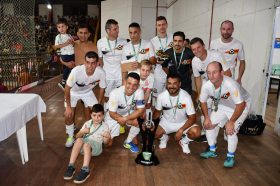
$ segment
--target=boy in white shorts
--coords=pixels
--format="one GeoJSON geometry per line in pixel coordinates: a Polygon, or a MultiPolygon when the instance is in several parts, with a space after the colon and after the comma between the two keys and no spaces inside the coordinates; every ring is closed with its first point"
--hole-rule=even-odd
{"type": "Polygon", "coordinates": [[[104,116],[104,107],[100,104],[95,104],[92,109],[91,120],[87,121],[83,126],[81,130],[77,133],[76,137],[77,139],[73,147],[68,166],[66,171],[64,175],[64,180],[71,180],[75,172],[75,168],[74,165],[77,158],[80,152],[84,154],[83,165],[79,173],[75,178],[74,183],[81,183],[85,182],[90,175],[90,171],[89,164],[92,156],[99,156],[102,152],[102,147],[103,143],[107,145],[110,141],[110,133],[109,128],[107,124],[103,122],[104,116]]]}
{"type": "Polygon", "coordinates": [[[132,142],[134,138],[138,135],[139,131],[140,131],[139,126],[138,118],[142,117],[145,109],[144,94],[143,90],[139,88],[140,77],[137,73],[133,72],[128,74],[124,85],[120,87],[115,89],[110,93],[109,100],[109,113],[106,114],[105,121],[109,126],[111,133],[111,137],[112,139],[120,134],[119,127],[120,129],[120,125],[124,126],[126,125],[130,126],[130,130],[128,136],[123,145],[126,148],[130,149],[131,152],[138,153],[139,151],[137,145],[132,142]]]}
{"type": "MultiPolygon", "coordinates": [[[[105,76],[105,72],[101,67],[97,67],[98,57],[97,53],[91,51],[86,53],[84,65],[76,66],[71,72],[67,80],[65,88],[66,109],[65,111],[66,133],[69,135],[65,144],[66,147],[72,147],[74,140],[74,113],[76,105],[78,100],[82,100],[86,108],[86,112],[89,112],[91,107],[95,104],[101,103],[104,96],[104,92],[106,85],[105,76]],[[98,83],[100,88],[99,92],[99,96],[98,101],[92,90],[98,83]]],[[[91,118],[86,118],[87,121],[91,118]]]]}
{"type": "Polygon", "coordinates": [[[204,125],[206,131],[206,135],[209,147],[208,150],[200,154],[201,157],[206,158],[212,158],[217,156],[216,151],[217,147],[216,147],[218,132],[219,134],[219,128],[225,126],[228,139],[228,150],[227,157],[224,163],[224,167],[233,167],[235,162],[234,157],[237,146],[238,140],[237,134],[241,125],[242,125],[247,116],[249,111],[251,98],[247,91],[242,87],[233,79],[223,75],[222,65],[218,62],[211,62],[207,67],[207,72],[209,80],[202,87],[200,98],[201,105],[203,114],[205,118],[204,125]],[[207,107],[207,103],[208,98],[212,98],[212,111],[210,115],[209,115],[207,107]]]}
{"type": "Polygon", "coordinates": [[[195,124],[196,119],[196,115],[195,111],[191,97],[187,92],[180,88],[181,84],[181,79],[179,75],[170,73],[167,77],[167,83],[166,90],[159,95],[153,116],[153,119],[156,125],[159,121],[159,125],[156,131],[155,137],[160,139],[160,143],[159,148],[166,148],[169,138],[168,134],[176,132],[175,136],[175,140],[178,141],[181,146],[184,153],[189,154],[190,150],[188,145],[190,141],[199,137],[201,131],[199,126],[195,124]],[[162,112],[162,117],[160,117],[162,112]]]}

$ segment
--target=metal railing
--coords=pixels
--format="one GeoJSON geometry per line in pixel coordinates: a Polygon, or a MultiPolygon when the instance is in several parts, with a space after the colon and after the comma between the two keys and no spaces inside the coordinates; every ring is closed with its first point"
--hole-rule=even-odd
{"type": "Polygon", "coordinates": [[[41,80],[45,80],[58,75],[62,73],[62,66],[59,62],[55,62],[50,54],[44,53],[36,54],[27,54],[5,55],[0,55],[0,77],[3,83],[3,85],[7,87],[9,92],[15,91],[18,87],[22,86],[41,80]]]}

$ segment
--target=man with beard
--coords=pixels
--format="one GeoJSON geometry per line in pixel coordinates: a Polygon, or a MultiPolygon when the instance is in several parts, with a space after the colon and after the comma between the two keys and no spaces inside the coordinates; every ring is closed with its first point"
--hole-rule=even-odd
{"type": "Polygon", "coordinates": [[[224,162],[224,167],[233,167],[235,162],[234,157],[237,146],[238,140],[237,134],[240,128],[247,116],[249,112],[251,99],[247,91],[238,83],[234,79],[224,76],[221,63],[217,62],[211,62],[207,67],[207,74],[209,79],[202,87],[200,98],[201,106],[204,117],[205,117],[204,126],[206,130],[206,135],[209,147],[206,151],[200,154],[201,157],[206,159],[210,158],[214,158],[218,155],[216,153],[217,145],[217,137],[219,132],[219,128],[225,127],[228,138],[228,151],[226,160],[224,162]],[[208,112],[207,103],[206,103],[209,98],[212,99],[212,110],[210,115],[208,112]]]}
{"type": "Polygon", "coordinates": [[[201,131],[199,126],[195,124],[196,119],[196,115],[191,96],[187,92],[180,88],[181,84],[181,78],[179,74],[172,74],[172,73],[167,76],[166,90],[158,96],[157,102],[153,116],[153,120],[157,126],[158,122],[160,122],[156,131],[155,137],[160,139],[159,148],[163,149],[166,148],[169,138],[168,134],[176,132],[175,136],[175,140],[178,141],[181,146],[184,153],[189,154],[190,150],[188,145],[190,141],[199,137],[201,131]]]}
{"type": "Polygon", "coordinates": [[[166,18],[164,16],[161,16],[157,17],[156,22],[157,36],[151,39],[151,42],[155,51],[156,61],[156,66],[154,72],[154,78],[155,76],[154,83],[153,97],[154,97],[153,103],[155,103],[155,100],[159,94],[165,90],[166,78],[166,74],[163,70],[161,65],[164,61],[167,56],[166,57],[165,51],[173,46],[173,42],[172,35],[167,33],[167,29],[168,25],[166,18]]]}
{"type": "MultiPolygon", "coordinates": [[[[98,54],[92,51],[85,53],[84,64],[73,68],[66,82],[65,91],[66,109],[64,114],[65,116],[66,128],[66,132],[68,135],[67,140],[65,144],[66,147],[72,147],[74,140],[74,122],[75,108],[79,100],[83,100],[85,108],[89,113],[91,108],[94,104],[101,103],[104,96],[104,90],[106,86],[105,76],[105,72],[101,67],[97,67],[98,59],[98,54]],[[100,88],[99,93],[98,101],[92,90],[98,83],[100,88]]],[[[88,120],[90,118],[85,118],[88,120]]]]}
{"type": "Polygon", "coordinates": [[[237,80],[237,82],[241,84],[241,79],[245,70],[245,56],[244,52],[243,45],[241,42],[231,36],[234,30],[234,26],[233,22],[229,20],[226,20],[222,22],[220,29],[221,34],[221,38],[216,39],[211,42],[210,49],[213,49],[218,51],[222,53],[224,56],[228,66],[230,66],[232,76],[235,80],[235,69],[237,60],[240,61],[238,76],[236,80],[237,80]]]}
{"type": "Polygon", "coordinates": [[[91,34],[89,30],[89,29],[88,25],[84,24],[82,24],[78,26],[77,34],[78,40],[74,42],[74,48],[75,60],[75,64],[76,66],[85,64],[84,63],[84,57],[86,53],[90,51],[94,51],[97,52],[97,48],[94,44],[93,42],[88,40],[91,34]]]}
{"type": "Polygon", "coordinates": [[[191,77],[192,73],[191,64],[192,59],[194,56],[190,48],[186,48],[184,47],[185,35],[182,31],[178,31],[173,34],[173,48],[168,49],[165,53],[169,56],[169,58],[165,60],[163,64],[162,65],[163,69],[166,73],[167,74],[171,73],[174,74],[178,73],[181,77],[181,88],[188,92],[191,96],[192,94],[192,82],[191,77]]]}

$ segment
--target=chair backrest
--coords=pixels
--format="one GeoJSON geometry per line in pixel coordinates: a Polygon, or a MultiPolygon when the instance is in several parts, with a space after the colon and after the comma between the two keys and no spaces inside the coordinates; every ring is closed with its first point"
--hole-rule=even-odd
{"type": "Polygon", "coordinates": [[[280,76],[280,64],[273,64],[272,67],[271,75],[276,75],[280,76]]]}

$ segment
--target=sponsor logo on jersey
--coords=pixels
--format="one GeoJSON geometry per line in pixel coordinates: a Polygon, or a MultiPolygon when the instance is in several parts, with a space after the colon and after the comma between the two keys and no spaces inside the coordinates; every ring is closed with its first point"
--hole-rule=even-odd
{"type": "Polygon", "coordinates": [[[149,52],[149,48],[145,48],[147,49],[141,49],[139,52],[139,54],[145,54],[149,52]]]}
{"type": "Polygon", "coordinates": [[[228,92],[224,94],[221,96],[221,98],[226,99],[228,99],[230,95],[230,92],[228,92]]]}
{"type": "Polygon", "coordinates": [[[237,54],[239,51],[239,49],[231,49],[224,52],[227,54],[231,54],[229,55],[237,54]]]}

